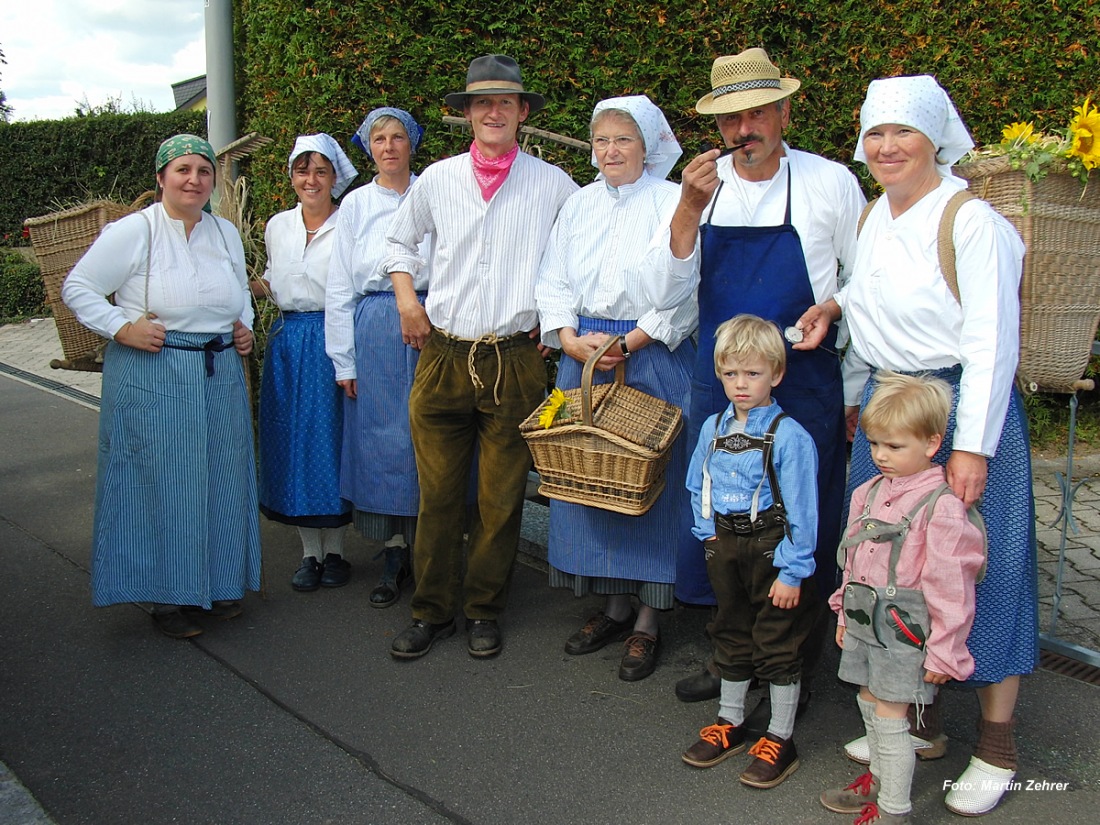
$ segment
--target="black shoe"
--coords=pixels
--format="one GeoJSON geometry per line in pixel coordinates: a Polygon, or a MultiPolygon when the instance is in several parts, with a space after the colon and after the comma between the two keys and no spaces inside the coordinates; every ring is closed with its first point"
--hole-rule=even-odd
{"type": "Polygon", "coordinates": [[[675,690],[676,697],[682,702],[696,702],[718,698],[721,690],[721,677],[710,670],[709,666],[703,672],[680,680],[676,683],[675,690]]]}
{"type": "MultiPolygon", "coordinates": [[[[760,701],[744,721],[742,725],[746,732],[747,737],[751,740],[765,737],[771,720],[771,705],[770,696],[766,691],[760,701]]],[[[800,691],[796,716],[796,720],[801,719],[808,707],[813,693],[808,689],[800,691]]]]}
{"type": "Polygon", "coordinates": [[[385,554],[384,570],[378,584],[370,593],[368,598],[370,606],[376,608],[386,608],[397,602],[404,584],[411,579],[412,575],[409,562],[409,549],[406,545],[399,547],[387,547],[381,552],[385,554]]]}
{"type": "Polygon", "coordinates": [[[658,658],[659,640],[657,636],[642,632],[636,632],[627,638],[624,644],[624,654],[621,661],[618,675],[621,680],[628,681],[636,681],[646,678],[654,672],[658,658]]]}
{"type": "Polygon", "coordinates": [[[564,651],[571,655],[582,655],[598,651],[611,642],[624,640],[630,633],[637,618],[633,611],[626,619],[620,622],[612,619],[601,611],[589,618],[585,625],[569,637],[564,646],[564,651]]]}
{"type": "Polygon", "coordinates": [[[207,609],[192,605],[182,606],[181,611],[188,615],[196,615],[219,620],[230,620],[243,614],[243,606],[239,600],[216,600],[211,603],[211,608],[207,609]]]}
{"type": "Polygon", "coordinates": [[[478,658],[486,658],[496,655],[502,648],[502,636],[496,620],[476,620],[466,619],[466,625],[468,640],[468,651],[471,656],[478,658]]]}
{"type": "Polygon", "coordinates": [[[415,659],[427,654],[436,640],[445,639],[453,635],[455,631],[455,623],[453,619],[448,622],[437,624],[428,623],[421,620],[414,620],[411,626],[397,636],[392,643],[390,652],[393,657],[399,659],[415,659]]]}
{"type": "Polygon", "coordinates": [[[158,630],[165,635],[174,639],[185,639],[194,637],[202,633],[203,629],[195,623],[179,609],[152,612],[152,619],[158,630]]]}
{"type": "Polygon", "coordinates": [[[317,590],[321,584],[322,566],[317,559],[311,556],[307,556],[302,559],[301,564],[292,578],[292,589],[301,592],[311,592],[317,590]]]}
{"type": "Polygon", "coordinates": [[[320,586],[333,588],[346,585],[350,579],[351,571],[351,564],[342,557],[331,553],[326,555],[323,564],[323,569],[320,579],[320,586]]]}

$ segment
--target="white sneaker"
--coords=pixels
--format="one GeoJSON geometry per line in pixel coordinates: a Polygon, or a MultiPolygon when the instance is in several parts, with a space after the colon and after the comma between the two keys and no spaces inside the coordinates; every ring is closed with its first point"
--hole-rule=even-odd
{"type": "Polygon", "coordinates": [[[952,786],[945,799],[945,806],[953,812],[965,816],[978,816],[989,812],[998,804],[1015,776],[1015,771],[994,766],[973,755],[968,766],[952,786]]]}
{"type": "MultiPolygon", "coordinates": [[[[926,740],[911,734],[910,738],[917,757],[924,761],[942,758],[946,754],[947,736],[942,734],[931,740],[926,740]]],[[[851,741],[844,746],[845,754],[849,759],[860,764],[866,765],[870,764],[870,749],[867,737],[863,736],[851,741]]]]}

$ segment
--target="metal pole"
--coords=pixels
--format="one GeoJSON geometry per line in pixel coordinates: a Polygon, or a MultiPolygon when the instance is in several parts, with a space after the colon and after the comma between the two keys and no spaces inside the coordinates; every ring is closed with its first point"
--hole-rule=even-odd
{"type": "Polygon", "coordinates": [[[236,120],[233,48],[233,17],[232,0],[205,0],[205,34],[207,77],[207,112],[209,140],[216,152],[231,143],[238,137],[236,120]]]}

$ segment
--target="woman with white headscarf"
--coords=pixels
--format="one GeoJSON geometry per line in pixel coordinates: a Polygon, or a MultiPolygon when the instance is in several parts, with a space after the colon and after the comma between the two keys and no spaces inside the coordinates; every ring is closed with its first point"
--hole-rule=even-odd
{"type": "MultiPolygon", "coordinates": [[[[940,220],[951,197],[966,186],[950,169],[974,144],[947,94],[931,76],[885,78],[871,82],[861,113],[861,134],[854,158],[865,163],[886,192],[865,214],[851,280],[831,301],[813,307],[799,320],[805,335],[804,348],[817,345],[826,320],[846,316],[855,357],[846,363],[847,404],[867,403],[878,370],[935,374],[954,387],[954,404],[944,444],[933,460],[946,467],[948,485],[968,505],[977,503],[988,528],[989,571],[977,587],[975,620],[967,644],[976,664],[973,678],[981,709],[977,749],[966,770],[946,797],[946,805],[957,814],[978,815],[991,811],[1010,784],[1017,764],[1013,714],[1021,675],[1031,672],[1037,664],[1037,609],[1034,522],[1029,441],[1021,401],[1013,382],[1019,351],[1019,286],[1024,245],[1013,227],[982,200],[965,201],[954,218],[952,233],[959,299],[946,283],[937,249],[940,220]],[[865,370],[850,370],[860,360],[872,369],[868,381],[865,370]]],[[[877,474],[862,430],[853,445],[849,492],[877,474]]],[[[943,752],[938,720],[926,719],[911,742],[922,751],[943,752]]],[[[848,756],[864,760],[869,746],[861,739],[847,745],[848,756]]],[[[893,799],[878,798],[879,813],[902,815],[893,799]]],[[[904,758],[911,761],[914,752],[903,729],[904,758]]],[[[865,721],[876,712],[860,700],[865,721]]]]}
{"type": "MultiPolygon", "coordinates": [[[[570,197],[559,214],[540,271],[536,290],[543,344],[563,350],[557,382],[561,388],[578,387],[583,362],[611,336],[622,335],[621,346],[600,358],[595,383],[611,381],[614,367],[627,358],[626,381],[631,386],[682,407],[687,399],[696,348],[689,337],[697,323],[697,306],[692,298],[672,310],[656,311],[643,295],[641,269],[650,239],[669,220],[679,197],[678,187],[665,180],[682,152],[661,110],[643,95],[606,99],[596,105],[591,122],[592,162],[600,171],[598,179],[570,197]]],[[[573,656],[597,651],[611,642],[627,639],[618,675],[629,682],[647,677],[656,667],[658,647],[658,611],[672,608],[678,544],[691,540],[691,506],[683,484],[687,452],[675,444],[667,471],[668,484],[650,511],[639,517],[553,500],[550,507],[549,557],[551,586],[571,588],[578,597],[591,592],[607,597],[605,606],[565,643],[565,651],[573,656]],[[632,597],[639,599],[638,612],[633,611],[632,597]]]]}
{"type": "Polygon", "coordinates": [[[342,195],[358,172],[333,138],[324,133],[298,137],[288,159],[288,173],[299,202],[294,208],[274,215],[266,226],[267,267],[261,281],[252,283],[256,297],[271,297],[281,312],[270,336],[264,358],[259,411],[260,509],[270,519],[297,527],[303,546],[303,561],[291,580],[297,591],[312,591],[321,586],[338,587],[348,583],[351,565],[343,558],[343,537],[351,517],[348,505],[341,499],[337,485],[342,427],[341,394],[334,381],[333,367],[325,354],[324,327],[325,291],[338,208],[334,200],[342,195]]]}
{"type": "MultiPolygon", "coordinates": [[[[386,235],[394,215],[416,178],[409,166],[424,133],[408,111],[384,106],[368,113],[352,140],[378,168],[374,179],[347,196],[340,211],[326,294],[326,349],[335,369],[335,378],[344,395],[344,425],[340,473],[340,494],[353,505],[355,526],[366,538],[384,541],[384,565],[380,581],[368,596],[370,606],[383,609],[397,602],[403,585],[411,579],[411,558],[419,500],[419,487],[409,427],[408,397],[420,352],[404,345],[391,280],[382,268],[388,246],[386,235]]],[[[425,300],[429,268],[424,264],[414,283],[421,304],[425,300]]],[[[430,239],[426,237],[420,247],[421,260],[428,261],[430,239]]]]}

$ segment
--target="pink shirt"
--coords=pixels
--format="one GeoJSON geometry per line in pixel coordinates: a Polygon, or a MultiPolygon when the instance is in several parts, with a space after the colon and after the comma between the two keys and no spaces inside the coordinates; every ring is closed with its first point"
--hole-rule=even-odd
{"type": "MultiPolygon", "coordinates": [[[[947,675],[957,680],[966,680],[974,672],[974,660],[966,646],[975,611],[975,578],[985,559],[982,532],[969,521],[961,501],[948,490],[939,499],[930,520],[926,507],[915,519],[904,543],[896,571],[897,587],[922,590],[928,609],[931,626],[927,631],[925,669],[947,675]]],[[[915,475],[880,481],[870,515],[894,523],[908,513],[923,497],[945,481],[944,469],[938,465],[915,475]]],[[[854,563],[846,564],[841,586],[829,600],[830,607],[838,614],[838,624],[845,625],[841,608],[844,587],[850,580],[881,588],[887,586],[890,546],[867,541],[847,552],[854,563]]],[[[857,488],[852,497],[847,535],[856,532],[873,479],[857,488]]]]}

